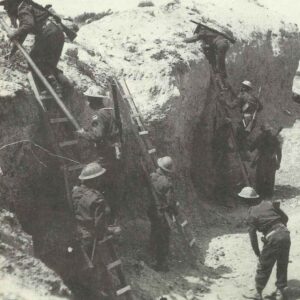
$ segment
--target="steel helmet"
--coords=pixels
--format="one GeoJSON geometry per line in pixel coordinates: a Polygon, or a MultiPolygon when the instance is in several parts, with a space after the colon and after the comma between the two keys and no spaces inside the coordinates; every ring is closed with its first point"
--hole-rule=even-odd
{"type": "Polygon", "coordinates": [[[259,198],[259,196],[256,192],[254,188],[250,187],[244,187],[238,195],[239,197],[247,199],[255,199],[259,198]]]}
{"type": "Polygon", "coordinates": [[[174,170],[173,161],[171,157],[167,156],[160,158],[158,158],[157,163],[160,168],[165,171],[170,173],[174,172],[174,170]]]}
{"type": "Polygon", "coordinates": [[[242,82],[242,86],[243,85],[251,89],[253,88],[253,86],[251,82],[247,80],[245,80],[242,82]]]}
{"type": "Polygon", "coordinates": [[[98,177],[102,175],[106,172],[106,169],[102,167],[99,163],[95,162],[92,162],[84,167],[79,177],[80,180],[87,180],[92,179],[98,177]]]}
{"type": "Polygon", "coordinates": [[[102,87],[96,86],[91,86],[91,87],[87,89],[87,90],[84,94],[85,96],[95,98],[104,99],[102,98],[107,98],[106,92],[105,91],[102,87]]]}

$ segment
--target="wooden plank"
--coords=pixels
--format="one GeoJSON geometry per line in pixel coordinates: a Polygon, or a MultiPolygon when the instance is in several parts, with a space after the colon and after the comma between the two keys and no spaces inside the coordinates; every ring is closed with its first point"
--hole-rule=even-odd
{"type": "Polygon", "coordinates": [[[121,265],[122,263],[120,259],[107,265],[106,267],[108,271],[112,269],[121,265]]]}
{"type": "Polygon", "coordinates": [[[64,147],[71,146],[78,144],[78,140],[70,140],[72,141],[68,141],[60,142],[59,145],[60,147],[64,147]]]}
{"type": "Polygon", "coordinates": [[[46,109],[42,101],[37,87],[34,80],[33,76],[31,72],[29,72],[27,76],[28,78],[28,80],[32,89],[36,99],[43,110],[44,111],[46,112],[46,109]]]}
{"type": "Polygon", "coordinates": [[[65,117],[61,117],[63,118],[54,118],[50,119],[50,123],[53,124],[61,123],[68,122],[68,119],[65,117]]]}
{"type": "Polygon", "coordinates": [[[128,292],[131,291],[131,287],[132,286],[129,285],[125,286],[125,287],[121,289],[116,292],[117,296],[119,296],[123,295],[123,294],[128,292]]]}

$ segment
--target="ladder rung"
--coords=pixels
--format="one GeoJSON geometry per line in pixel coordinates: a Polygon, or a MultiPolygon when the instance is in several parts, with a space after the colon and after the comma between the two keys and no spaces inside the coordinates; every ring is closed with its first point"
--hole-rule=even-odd
{"type": "Polygon", "coordinates": [[[59,144],[60,147],[63,147],[75,145],[78,143],[78,140],[73,140],[69,141],[61,142],[59,144]]]}
{"type": "Polygon", "coordinates": [[[196,240],[194,237],[189,244],[190,248],[191,247],[195,244],[196,240]]]}
{"type": "Polygon", "coordinates": [[[188,221],[186,219],[181,225],[181,227],[185,227],[188,223],[188,221]]]}
{"type": "Polygon", "coordinates": [[[147,151],[149,152],[147,153],[151,154],[156,153],[156,149],[154,148],[147,151]]]}
{"type": "Polygon", "coordinates": [[[122,263],[120,259],[107,265],[107,269],[108,271],[116,267],[121,265],[122,263]]]}
{"type": "Polygon", "coordinates": [[[116,292],[117,296],[120,296],[127,292],[131,291],[131,286],[129,285],[127,286],[126,286],[123,288],[117,291],[116,292]]]}
{"type": "Polygon", "coordinates": [[[69,171],[75,171],[83,168],[85,165],[79,164],[78,165],[70,166],[66,169],[69,171]]]}
{"type": "Polygon", "coordinates": [[[50,123],[53,124],[59,123],[68,122],[68,119],[65,117],[61,117],[63,118],[54,118],[50,119],[50,123]]]}
{"type": "Polygon", "coordinates": [[[139,134],[140,136],[147,135],[150,133],[147,131],[140,131],[139,134]]]}
{"type": "Polygon", "coordinates": [[[100,243],[100,245],[105,243],[110,240],[114,238],[112,237],[114,236],[110,235],[106,237],[105,238],[98,242],[99,245],[100,243]]]}

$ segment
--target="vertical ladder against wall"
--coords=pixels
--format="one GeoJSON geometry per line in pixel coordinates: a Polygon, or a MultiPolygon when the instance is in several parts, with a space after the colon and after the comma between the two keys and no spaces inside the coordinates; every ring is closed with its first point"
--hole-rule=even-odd
{"type": "MultiPolygon", "coordinates": [[[[124,101],[126,101],[128,107],[131,115],[132,124],[134,125],[135,130],[134,132],[139,145],[142,152],[142,156],[140,162],[144,174],[147,179],[147,182],[150,183],[151,181],[149,177],[151,172],[155,171],[157,167],[157,161],[158,157],[156,149],[153,145],[150,136],[149,132],[144,123],[143,118],[137,106],[125,80],[124,81],[124,89],[121,83],[114,79],[114,86],[118,89],[120,94],[124,101]]],[[[196,239],[194,238],[191,230],[189,225],[190,225],[183,213],[181,212],[175,219],[176,226],[179,233],[181,234],[186,246],[191,262],[191,264],[195,267],[195,262],[197,261],[198,251],[196,243],[196,239]]],[[[157,195],[153,187],[151,189],[151,194],[155,202],[159,201],[158,200],[157,195]]]]}
{"type": "MultiPolygon", "coordinates": [[[[52,109],[54,102],[54,98],[50,95],[45,98],[42,98],[34,80],[32,73],[28,73],[28,79],[35,97],[41,109],[44,125],[46,129],[53,147],[54,154],[62,158],[69,158],[68,160],[62,159],[60,161],[60,167],[63,173],[66,197],[70,211],[73,215],[73,208],[71,184],[78,176],[80,172],[85,165],[79,162],[80,156],[78,149],[74,148],[78,145],[78,139],[72,137],[71,139],[58,141],[58,135],[57,133],[66,130],[66,127],[71,126],[70,121],[67,117],[63,115],[61,110],[52,109]],[[49,104],[52,106],[48,109],[49,104]]],[[[106,245],[112,261],[106,266],[108,271],[111,273],[115,271],[120,284],[114,294],[119,298],[124,296],[124,299],[129,300],[133,299],[130,285],[128,285],[121,265],[122,263],[117,254],[114,245],[112,236],[108,236],[98,243],[106,245]]],[[[69,128],[68,134],[74,135],[69,128]]]]}

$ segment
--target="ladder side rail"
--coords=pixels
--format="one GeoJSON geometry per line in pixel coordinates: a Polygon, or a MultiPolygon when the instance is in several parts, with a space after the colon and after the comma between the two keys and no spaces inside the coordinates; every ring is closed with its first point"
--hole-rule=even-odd
{"type": "MultiPolygon", "coordinates": [[[[14,40],[12,41],[24,56],[28,63],[35,73],[39,78],[57,103],[58,105],[66,116],[70,121],[72,123],[76,130],[80,130],[81,127],[79,125],[75,119],[62,101],[58,96],[54,89],[53,88],[41,72],[27,52],[24,48],[18,41],[14,40]]],[[[10,29],[9,27],[4,20],[0,16],[0,22],[6,32],[10,33],[10,29]]]]}

